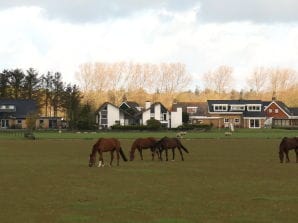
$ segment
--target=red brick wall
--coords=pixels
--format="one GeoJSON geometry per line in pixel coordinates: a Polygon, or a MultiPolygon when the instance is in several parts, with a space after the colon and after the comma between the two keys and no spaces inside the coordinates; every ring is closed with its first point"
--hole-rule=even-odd
{"type": "Polygon", "coordinates": [[[266,115],[266,117],[282,118],[287,118],[288,116],[274,103],[272,103],[269,108],[268,106],[265,111],[266,115]]]}

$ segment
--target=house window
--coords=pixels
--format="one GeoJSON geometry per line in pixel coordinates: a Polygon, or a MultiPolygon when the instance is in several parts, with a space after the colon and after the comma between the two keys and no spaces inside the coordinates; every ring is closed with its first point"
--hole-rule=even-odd
{"type": "Polygon", "coordinates": [[[269,109],[269,113],[272,113],[272,109],[269,109]]]}
{"type": "Polygon", "coordinates": [[[276,115],[279,111],[279,109],[275,109],[275,110],[276,115]]]}
{"type": "Polygon", "coordinates": [[[229,118],[224,118],[224,123],[229,123],[229,118]]]}
{"type": "Polygon", "coordinates": [[[261,127],[260,124],[260,120],[258,119],[250,119],[249,122],[249,128],[260,128],[261,127]]]}
{"type": "Polygon", "coordinates": [[[240,119],[239,118],[235,118],[234,121],[235,124],[239,124],[240,123],[240,119]]]}
{"type": "Polygon", "coordinates": [[[22,120],[18,119],[20,120],[17,120],[17,124],[22,124],[22,120]]]}
{"type": "Polygon", "coordinates": [[[228,109],[228,105],[224,104],[215,104],[217,105],[213,105],[214,109],[214,111],[227,111],[228,109]]]}
{"type": "Polygon", "coordinates": [[[245,109],[245,105],[231,105],[231,111],[244,111],[245,109]]]}
{"type": "Polygon", "coordinates": [[[247,105],[247,110],[250,111],[261,111],[261,105],[247,105]]]}
{"type": "Polygon", "coordinates": [[[187,112],[188,114],[192,114],[197,112],[197,107],[187,107],[187,112]]]}
{"type": "Polygon", "coordinates": [[[167,119],[167,114],[165,113],[163,114],[162,115],[162,121],[166,121],[167,119]]]}

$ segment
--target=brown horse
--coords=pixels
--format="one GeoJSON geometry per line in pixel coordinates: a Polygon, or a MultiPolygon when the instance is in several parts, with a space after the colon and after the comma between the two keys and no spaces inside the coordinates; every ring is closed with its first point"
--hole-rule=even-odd
{"type": "Polygon", "coordinates": [[[156,143],[157,142],[155,138],[151,137],[147,137],[149,138],[137,138],[133,143],[131,147],[130,156],[130,161],[133,161],[134,159],[134,154],[136,149],[138,150],[141,158],[142,161],[143,159],[142,150],[144,149],[148,149],[150,148],[152,155],[152,160],[154,160],[154,156],[155,152],[154,148],[156,143]]]}
{"type": "Polygon", "coordinates": [[[103,156],[103,152],[110,152],[111,154],[110,166],[112,166],[112,164],[114,157],[114,153],[116,150],[117,158],[117,166],[119,166],[119,157],[120,159],[119,153],[124,161],[126,161],[128,160],[127,159],[120,145],[120,143],[118,139],[112,138],[101,138],[93,145],[92,152],[90,155],[89,163],[89,167],[95,166],[96,160],[96,154],[98,151],[99,155],[99,162],[98,167],[104,166],[103,156]]]}
{"type": "Polygon", "coordinates": [[[181,156],[181,160],[184,161],[184,160],[181,148],[182,149],[187,153],[189,153],[189,151],[182,145],[181,141],[177,138],[172,138],[164,137],[156,143],[155,150],[156,148],[159,152],[160,154],[160,158],[162,161],[162,154],[163,150],[165,150],[166,156],[166,161],[168,161],[168,149],[172,149],[173,159],[172,159],[174,162],[175,158],[175,149],[176,147],[179,151],[181,156]]]}
{"type": "Polygon", "coordinates": [[[281,142],[279,146],[279,153],[280,163],[283,163],[284,155],[285,153],[286,157],[286,162],[290,162],[288,154],[289,150],[294,149],[296,154],[296,163],[298,163],[298,137],[289,138],[285,137],[284,137],[281,142]]]}

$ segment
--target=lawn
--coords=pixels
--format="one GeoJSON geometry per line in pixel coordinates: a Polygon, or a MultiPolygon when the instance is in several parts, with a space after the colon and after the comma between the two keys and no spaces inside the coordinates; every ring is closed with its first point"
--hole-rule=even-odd
{"type": "MultiPolygon", "coordinates": [[[[294,154],[290,152],[291,164],[282,164],[278,163],[277,150],[280,139],[229,139],[202,139],[182,140],[183,144],[190,150],[190,154],[184,154],[185,162],[181,162],[178,154],[175,162],[167,162],[151,161],[149,151],[144,151],[145,160],[141,161],[136,153],[136,160],[132,162],[126,162],[120,161],[120,166],[93,168],[88,167],[88,156],[95,140],[10,140],[1,140],[0,149],[0,222],[44,222],[59,223],[80,222],[93,223],[191,223],[204,222],[208,223],[223,222],[239,223],[274,222],[298,222],[297,208],[298,204],[298,180],[297,176],[298,164],[294,163],[294,154]]],[[[120,139],[127,157],[132,139],[120,139]]],[[[109,154],[104,154],[105,160],[109,160],[109,154]]]]}

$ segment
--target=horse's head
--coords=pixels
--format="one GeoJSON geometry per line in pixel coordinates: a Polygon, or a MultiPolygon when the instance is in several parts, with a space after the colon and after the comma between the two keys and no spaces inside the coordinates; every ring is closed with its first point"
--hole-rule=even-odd
{"type": "Polygon", "coordinates": [[[96,158],[94,155],[90,154],[89,163],[89,167],[95,166],[96,158]]]}
{"type": "Polygon", "coordinates": [[[134,152],[132,151],[130,151],[130,161],[133,161],[134,159],[134,152]]]}

